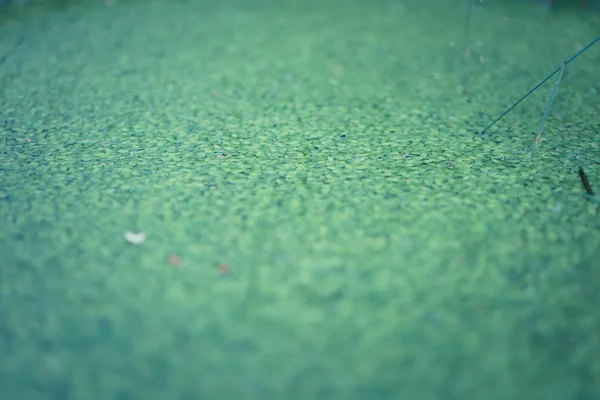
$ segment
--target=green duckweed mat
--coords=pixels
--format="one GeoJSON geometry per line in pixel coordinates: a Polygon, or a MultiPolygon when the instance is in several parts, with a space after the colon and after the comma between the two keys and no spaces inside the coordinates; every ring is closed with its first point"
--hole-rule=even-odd
{"type": "Polygon", "coordinates": [[[571,4],[551,12],[536,2],[475,2],[471,19],[468,96],[462,91],[466,1],[257,1],[193,1],[41,2],[0,9],[0,399],[510,399],[600,399],[600,206],[597,195],[587,195],[577,172],[583,167],[593,189],[600,193],[600,43],[567,66],[538,148],[530,152],[554,82],[553,78],[483,136],[479,132],[514,101],[600,33],[600,15],[571,4]],[[124,240],[124,232],[146,232],[147,239],[137,246],[124,240]]]}

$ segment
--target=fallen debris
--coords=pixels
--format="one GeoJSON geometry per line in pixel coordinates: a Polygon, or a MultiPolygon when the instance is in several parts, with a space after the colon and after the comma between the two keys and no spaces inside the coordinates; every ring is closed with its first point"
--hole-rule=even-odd
{"type": "Polygon", "coordinates": [[[220,264],[218,268],[219,272],[221,275],[225,275],[229,273],[230,272],[230,268],[229,265],[225,264],[220,264]]]}
{"type": "Polygon", "coordinates": [[[182,258],[180,256],[172,254],[173,255],[169,255],[168,260],[170,264],[176,267],[178,267],[180,266],[182,262],[182,258]]]}
{"type": "Polygon", "coordinates": [[[579,171],[579,176],[585,189],[587,194],[591,195],[595,194],[594,193],[587,177],[582,168],[580,166],[579,171]]]}
{"type": "Polygon", "coordinates": [[[128,231],[124,233],[125,240],[129,243],[136,245],[140,244],[145,241],[145,240],[147,236],[146,232],[144,232],[136,233],[128,231]]]}

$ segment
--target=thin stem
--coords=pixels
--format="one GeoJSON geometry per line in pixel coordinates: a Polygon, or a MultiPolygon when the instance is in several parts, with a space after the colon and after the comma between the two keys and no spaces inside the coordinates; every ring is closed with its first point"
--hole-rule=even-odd
{"type": "Polygon", "coordinates": [[[462,81],[463,89],[463,94],[468,97],[468,85],[469,77],[468,60],[470,53],[469,41],[470,37],[470,31],[472,8],[473,4],[473,0],[467,0],[467,14],[465,26],[464,48],[463,59],[463,77],[462,81]]]}
{"type": "Polygon", "coordinates": [[[538,135],[536,137],[532,150],[530,160],[536,147],[539,143],[544,128],[545,122],[549,114],[550,109],[554,99],[563,74],[564,70],[566,66],[566,62],[563,62],[562,64],[555,83],[548,103],[541,121],[538,135]]]}
{"type": "Polygon", "coordinates": [[[548,103],[541,121],[538,137],[537,135],[536,140],[536,144],[538,143],[541,137],[543,130],[545,122],[547,118],[556,93],[561,80],[562,75],[566,66],[566,62],[563,62],[556,81],[552,91],[551,96],[548,103]]]}
{"type": "Polygon", "coordinates": [[[587,45],[567,60],[559,67],[553,72],[544,79],[526,94],[504,112],[498,117],[481,132],[483,134],[493,126],[501,119],[511,111],[526,98],[530,95],[546,82],[557,73],[564,69],[564,67],[574,60],[587,50],[593,45],[600,40],[600,36],[598,36],[587,45]]]}

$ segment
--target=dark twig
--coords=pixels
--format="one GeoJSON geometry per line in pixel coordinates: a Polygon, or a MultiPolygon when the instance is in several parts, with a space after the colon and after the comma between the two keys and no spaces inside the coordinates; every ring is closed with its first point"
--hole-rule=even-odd
{"type": "Polygon", "coordinates": [[[593,195],[594,193],[586,175],[585,174],[582,168],[580,166],[579,171],[579,176],[586,191],[589,195],[593,195]]]}

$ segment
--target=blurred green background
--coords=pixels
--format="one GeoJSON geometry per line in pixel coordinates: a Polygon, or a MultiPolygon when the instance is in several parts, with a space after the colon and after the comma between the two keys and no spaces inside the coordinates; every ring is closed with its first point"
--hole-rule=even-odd
{"type": "Polygon", "coordinates": [[[554,79],[547,83],[486,134],[479,134],[498,114],[600,33],[600,16],[577,3],[551,12],[537,2],[475,2],[472,10],[468,61],[463,65],[466,1],[393,1],[329,0],[123,1],[119,0],[2,5],[0,14],[0,398],[13,399],[589,399],[600,398],[600,211],[597,196],[586,195],[577,172],[582,166],[596,192],[600,191],[600,45],[595,45],[566,68],[538,150],[530,152],[554,79]],[[148,233],[141,245],[128,244],[123,237],[125,231],[148,233]],[[468,74],[468,96],[460,82],[468,74]]]}

